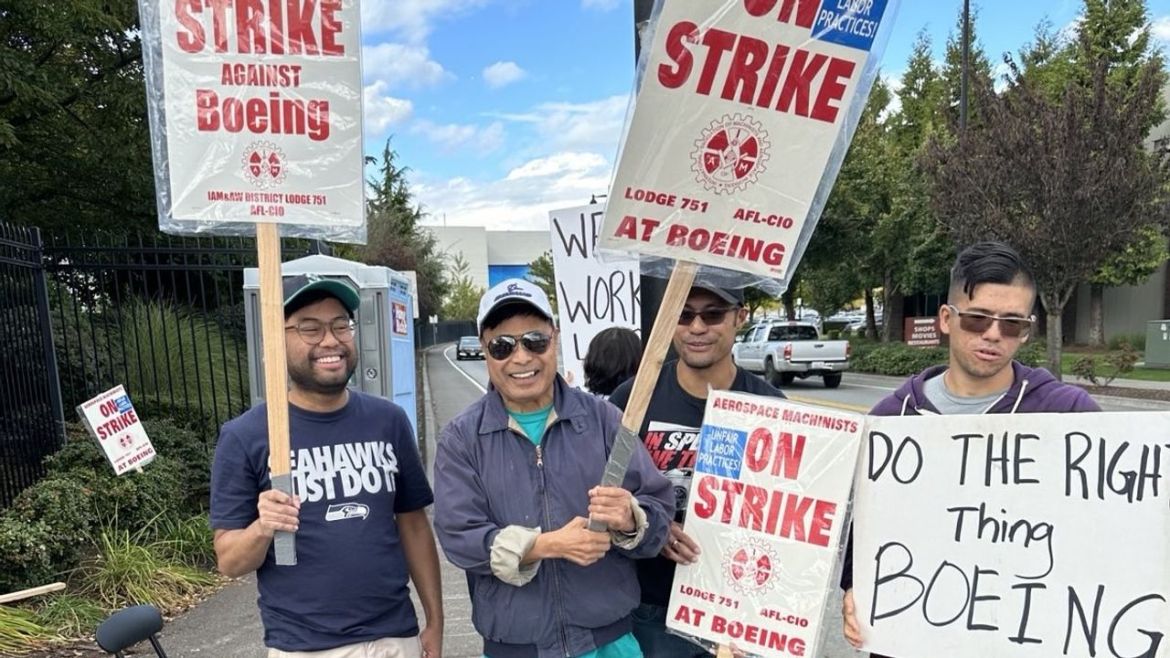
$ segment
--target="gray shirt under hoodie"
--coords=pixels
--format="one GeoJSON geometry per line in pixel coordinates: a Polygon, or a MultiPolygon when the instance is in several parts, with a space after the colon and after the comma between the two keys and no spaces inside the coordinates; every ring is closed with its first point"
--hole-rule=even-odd
{"type": "Polygon", "coordinates": [[[943,415],[958,415],[963,414],[974,415],[983,414],[1006,392],[1007,388],[988,395],[972,397],[965,397],[956,395],[947,388],[944,373],[926,380],[923,384],[923,392],[931,404],[943,415]]]}

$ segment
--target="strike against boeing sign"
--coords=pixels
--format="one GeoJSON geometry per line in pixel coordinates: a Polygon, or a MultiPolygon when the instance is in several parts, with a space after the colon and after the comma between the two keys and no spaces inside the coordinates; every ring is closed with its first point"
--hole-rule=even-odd
{"type": "Polygon", "coordinates": [[[156,162],[169,181],[159,199],[163,225],[177,231],[225,222],[268,222],[355,228],[364,227],[359,9],[357,0],[255,0],[248,2],[207,2],[199,0],[140,0],[148,62],[148,93],[152,107],[156,162]]]}
{"type": "Polygon", "coordinates": [[[1017,414],[869,418],[857,477],[854,522],[854,592],[867,650],[905,658],[1055,657],[1170,658],[1170,498],[1170,413],[1149,413],[1017,414]]]}

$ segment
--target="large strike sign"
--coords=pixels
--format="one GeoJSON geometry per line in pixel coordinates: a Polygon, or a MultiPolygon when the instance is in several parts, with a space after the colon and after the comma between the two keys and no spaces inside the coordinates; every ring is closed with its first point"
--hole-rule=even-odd
{"type": "Polygon", "coordinates": [[[854,545],[854,584],[858,615],[869,650],[906,658],[1054,657],[1165,658],[1170,655],[1170,492],[1165,481],[1170,472],[1170,413],[1092,413],[871,418],[856,487],[854,545]]]}
{"type": "Polygon", "coordinates": [[[685,531],[700,545],[703,558],[695,565],[680,566],[676,572],[666,621],[669,628],[722,645],[734,645],[753,656],[818,656],[826,597],[835,592],[834,575],[864,418],[848,413],[801,406],[776,398],[716,391],[707,400],[700,449],[691,486],[685,531]]]}
{"type": "MultiPolygon", "coordinates": [[[[170,194],[160,202],[160,209],[174,227],[231,222],[265,222],[358,228],[364,225],[359,13],[356,0],[253,0],[230,2],[195,0],[142,0],[144,38],[161,57],[163,85],[161,119],[154,127],[156,161],[165,162],[170,194]]],[[[152,89],[152,104],[158,105],[157,89],[152,89]]]]}
{"type": "Polygon", "coordinates": [[[776,278],[788,278],[806,222],[816,222],[816,198],[830,189],[837,170],[830,165],[847,147],[847,127],[863,103],[874,66],[871,51],[880,30],[888,27],[887,0],[672,0],[664,4],[610,196],[601,242],[603,247],[696,262],[776,278]]]}
{"type": "Polygon", "coordinates": [[[614,326],[638,329],[641,317],[640,294],[640,267],[637,260],[600,262],[594,258],[595,244],[604,213],[604,205],[587,206],[550,211],[551,249],[557,287],[557,301],[561,335],[562,355],[566,379],[574,386],[584,386],[583,361],[591,341],[603,329],[614,326]]]}

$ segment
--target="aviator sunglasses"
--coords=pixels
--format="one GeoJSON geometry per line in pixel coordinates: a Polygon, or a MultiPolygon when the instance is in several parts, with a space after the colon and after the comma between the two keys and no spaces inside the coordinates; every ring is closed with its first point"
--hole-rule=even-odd
{"type": "Polygon", "coordinates": [[[1000,333],[1007,338],[1014,338],[1027,336],[1031,329],[1034,319],[1030,317],[1002,317],[978,312],[962,311],[952,304],[946,304],[950,309],[958,315],[960,328],[964,331],[971,333],[981,334],[987,331],[994,322],[998,321],[1000,333]]]}
{"type": "Polygon", "coordinates": [[[551,335],[538,331],[529,331],[520,336],[502,335],[496,336],[487,343],[488,354],[495,360],[506,360],[515,350],[517,345],[521,345],[529,352],[536,355],[544,354],[548,350],[551,343],[551,335]]]}

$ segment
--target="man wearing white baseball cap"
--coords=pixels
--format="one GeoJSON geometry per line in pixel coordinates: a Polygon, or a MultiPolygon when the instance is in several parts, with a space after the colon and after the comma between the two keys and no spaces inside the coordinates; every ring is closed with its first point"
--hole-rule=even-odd
{"type": "Polygon", "coordinates": [[[548,299],[540,288],[527,281],[512,278],[493,287],[482,297],[477,322],[492,389],[448,424],[440,434],[435,465],[435,530],[450,561],[467,572],[476,630],[484,637],[484,655],[490,658],[549,657],[630,658],[641,655],[632,633],[631,613],[640,600],[633,559],[656,555],[663,546],[674,505],[669,486],[641,447],[634,455],[622,487],[598,487],[620,420],[620,413],[605,401],[567,385],[557,372],[557,331],[548,299]],[[607,526],[605,533],[588,530],[588,517],[607,526]]]}

